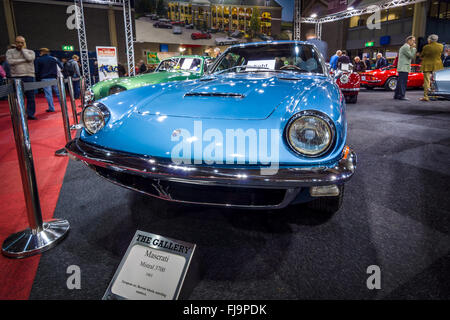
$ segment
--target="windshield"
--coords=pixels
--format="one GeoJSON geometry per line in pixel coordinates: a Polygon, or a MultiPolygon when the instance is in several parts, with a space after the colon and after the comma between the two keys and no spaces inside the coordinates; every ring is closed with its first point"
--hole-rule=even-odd
{"type": "Polygon", "coordinates": [[[156,72],[167,71],[177,71],[181,70],[183,71],[200,72],[202,63],[201,59],[197,58],[173,58],[162,61],[158,67],[157,66],[156,72]]]}
{"type": "Polygon", "coordinates": [[[289,71],[297,73],[312,73],[325,74],[325,69],[317,51],[311,45],[294,43],[283,43],[281,44],[264,44],[252,46],[238,47],[229,48],[220,58],[219,62],[214,67],[213,72],[247,72],[270,71],[289,71]]]}

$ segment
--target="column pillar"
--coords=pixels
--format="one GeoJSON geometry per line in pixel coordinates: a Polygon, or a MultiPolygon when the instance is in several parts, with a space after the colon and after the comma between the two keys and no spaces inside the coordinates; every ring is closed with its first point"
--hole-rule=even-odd
{"type": "Polygon", "coordinates": [[[416,38],[425,36],[426,28],[426,5],[427,1],[423,2],[415,3],[414,8],[414,12],[412,28],[412,35],[416,37],[416,38]]]}
{"type": "Polygon", "coordinates": [[[5,13],[5,17],[8,35],[10,45],[11,44],[15,42],[15,38],[17,34],[17,29],[16,27],[14,14],[12,0],[3,0],[4,11],[5,13]]]}
{"type": "Polygon", "coordinates": [[[118,47],[117,30],[116,28],[115,13],[111,6],[108,9],[108,21],[109,25],[110,45],[116,47],[118,47]]]}

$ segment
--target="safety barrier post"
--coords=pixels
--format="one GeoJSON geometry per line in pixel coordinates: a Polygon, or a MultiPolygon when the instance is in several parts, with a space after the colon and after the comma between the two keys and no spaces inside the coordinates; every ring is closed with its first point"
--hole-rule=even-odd
{"type": "Polygon", "coordinates": [[[21,81],[17,79],[13,81],[14,90],[8,97],[13,129],[18,157],[23,189],[25,198],[29,228],[11,235],[3,242],[2,249],[2,254],[9,257],[16,258],[22,258],[43,252],[53,247],[64,238],[70,227],[68,220],[55,219],[43,222],[39,198],[32,152],[27,122],[23,95],[24,91],[21,81]]]}
{"type": "MultiPolygon", "coordinates": [[[[58,89],[60,97],[60,103],[62,114],[62,116],[64,127],[66,141],[66,145],[70,140],[71,142],[71,137],[70,126],[67,108],[66,92],[65,91],[64,78],[60,75],[57,80],[58,89]]],[[[67,151],[64,147],[62,148],[57,150],[55,153],[56,156],[66,156],[68,155],[67,151]]]]}
{"type": "Polygon", "coordinates": [[[75,99],[74,96],[73,82],[72,77],[68,77],[68,87],[72,112],[74,124],[69,128],[74,129],[78,129],[82,127],[79,124],[77,112],[75,99]]]}

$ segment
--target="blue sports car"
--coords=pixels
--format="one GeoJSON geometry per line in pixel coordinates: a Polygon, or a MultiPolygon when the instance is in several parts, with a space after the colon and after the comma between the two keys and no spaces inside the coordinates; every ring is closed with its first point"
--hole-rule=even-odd
{"type": "Polygon", "coordinates": [[[82,114],[84,128],[79,137],[68,143],[66,148],[72,156],[81,160],[100,175],[119,185],[166,200],[186,203],[240,208],[271,209],[282,208],[288,205],[306,202],[314,209],[331,214],[339,210],[344,194],[344,184],[353,176],[356,166],[356,154],[346,145],[347,127],[344,97],[330,76],[322,57],[314,45],[298,41],[270,41],[236,45],[229,48],[217,59],[205,75],[200,79],[151,85],[114,94],[85,107],[82,114]]]}

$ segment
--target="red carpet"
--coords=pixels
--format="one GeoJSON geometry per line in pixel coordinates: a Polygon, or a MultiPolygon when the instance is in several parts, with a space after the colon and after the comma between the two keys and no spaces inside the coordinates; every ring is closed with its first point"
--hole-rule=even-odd
{"type": "MultiPolygon", "coordinates": [[[[65,145],[64,130],[60,108],[58,101],[55,97],[55,113],[45,113],[48,106],[42,94],[36,96],[36,111],[37,121],[28,121],[29,128],[42,212],[44,220],[50,219],[53,215],[68,162],[68,157],[54,157],[54,152],[65,145]]],[[[0,238],[1,244],[11,234],[28,227],[25,204],[18,162],[9,109],[7,101],[0,101],[0,201],[1,205],[0,218],[0,238]]],[[[40,255],[24,259],[10,259],[0,255],[0,299],[28,299],[39,261],[40,255]]],[[[68,101],[69,114],[71,114],[70,105],[68,101]]],[[[69,118],[72,124],[72,117],[69,118]]]]}

